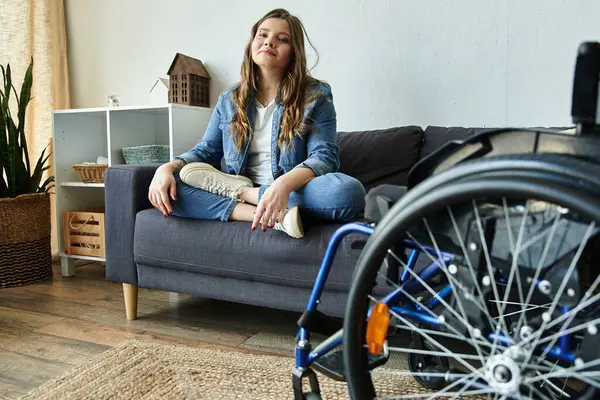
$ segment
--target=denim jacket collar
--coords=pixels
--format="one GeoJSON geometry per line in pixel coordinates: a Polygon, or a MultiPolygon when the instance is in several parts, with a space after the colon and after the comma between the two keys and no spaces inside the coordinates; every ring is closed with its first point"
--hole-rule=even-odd
{"type": "MultiPolygon", "coordinates": [[[[312,101],[304,107],[304,118],[312,118],[318,133],[309,131],[293,138],[291,145],[280,148],[277,144],[281,130],[281,121],[285,106],[278,95],[276,99],[277,106],[274,111],[271,135],[272,163],[272,172],[275,179],[294,168],[303,167],[312,169],[316,176],[338,171],[339,167],[339,149],[336,138],[336,113],[330,86],[321,82],[314,90],[323,95],[319,101],[312,101]]],[[[187,162],[206,162],[230,174],[246,175],[247,160],[255,126],[256,112],[256,94],[251,89],[246,109],[250,128],[249,139],[242,149],[238,149],[230,132],[231,121],[236,111],[233,99],[234,86],[221,94],[214,110],[205,133],[192,149],[176,157],[187,162]]]]}

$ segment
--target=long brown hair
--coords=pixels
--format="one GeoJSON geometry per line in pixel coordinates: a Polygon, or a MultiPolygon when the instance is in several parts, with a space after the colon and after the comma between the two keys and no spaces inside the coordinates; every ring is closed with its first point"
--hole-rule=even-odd
{"type": "Polygon", "coordinates": [[[253,25],[249,42],[246,46],[241,71],[241,82],[233,92],[233,100],[236,110],[231,126],[231,134],[235,136],[235,143],[239,150],[248,139],[250,129],[246,107],[252,90],[257,91],[258,84],[257,80],[256,67],[252,59],[252,42],[262,22],[270,18],[278,18],[287,21],[291,31],[292,59],[283,77],[277,96],[284,106],[281,125],[281,133],[278,140],[279,147],[285,143],[291,143],[294,136],[300,132],[311,128],[311,124],[303,120],[304,109],[305,103],[314,99],[316,95],[310,95],[310,87],[319,82],[311,76],[307,66],[304,42],[305,30],[301,21],[284,9],[275,9],[269,12],[253,25]]]}

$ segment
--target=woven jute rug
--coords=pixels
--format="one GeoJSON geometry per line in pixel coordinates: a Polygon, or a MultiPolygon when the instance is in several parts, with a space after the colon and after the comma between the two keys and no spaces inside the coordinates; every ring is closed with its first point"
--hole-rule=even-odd
{"type": "MultiPolygon", "coordinates": [[[[85,364],[70,371],[60,378],[48,382],[27,394],[22,399],[211,399],[225,400],[234,399],[254,399],[277,400],[293,398],[291,374],[295,359],[289,357],[260,354],[247,350],[219,347],[193,347],[177,344],[132,340],[125,342],[97,356],[85,364]]],[[[388,374],[382,369],[374,378],[375,384],[382,393],[397,394],[424,393],[424,389],[409,375],[388,374]]],[[[323,399],[348,399],[345,383],[334,381],[318,374],[323,399]]]]}

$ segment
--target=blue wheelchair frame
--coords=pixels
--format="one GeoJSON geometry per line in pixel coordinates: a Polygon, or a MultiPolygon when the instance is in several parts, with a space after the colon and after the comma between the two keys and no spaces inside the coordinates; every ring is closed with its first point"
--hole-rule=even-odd
{"type": "MultiPolygon", "coordinates": [[[[485,131],[463,140],[452,141],[421,160],[409,173],[407,187],[412,187],[434,175],[463,161],[487,155],[515,154],[513,145],[519,142],[518,154],[523,154],[524,146],[531,146],[530,153],[547,152],[569,155],[576,154],[580,157],[600,162],[600,143],[597,139],[600,134],[598,107],[600,103],[600,42],[582,42],[578,48],[573,89],[573,100],[571,112],[576,128],[576,136],[543,129],[516,129],[508,128],[485,131]],[[517,139],[521,136],[527,140],[495,140],[503,137],[507,132],[517,139]]],[[[435,327],[440,327],[440,321],[426,312],[416,304],[406,307],[397,306],[399,300],[411,300],[402,291],[411,295],[421,287],[420,281],[426,282],[442,271],[442,266],[453,261],[454,254],[440,252],[440,258],[418,273],[413,271],[421,251],[429,252],[436,259],[438,252],[427,246],[422,247],[411,241],[404,239],[404,246],[411,251],[398,283],[399,287],[380,300],[387,305],[388,309],[401,316],[435,327]],[[414,274],[421,279],[409,279],[414,274]]],[[[310,343],[310,332],[301,325],[296,341],[296,367],[293,372],[295,397],[305,398],[302,392],[302,377],[309,376],[311,388],[319,392],[316,376],[310,368],[311,364],[331,351],[343,342],[343,333],[341,329],[312,350],[310,343]]],[[[316,312],[339,243],[349,233],[360,233],[366,236],[372,235],[375,227],[359,223],[349,223],[338,229],[330,240],[306,309],[307,313],[316,312]]],[[[572,334],[567,331],[560,336],[559,345],[551,348],[540,346],[540,350],[559,361],[573,363],[575,359],[571,338],[572,334]]],[[[430,309],[440,304],[440,298],[446,298],[453,292],[449,283],[423,306],[430,309]]],[[[513,338],[500,333],[490,333],[486,339],[505,346],[514,345],[513,338]]],[[[569,307],[561,306],[563,316],[570,311],[569,307]]],[[[506,280],[493,278],[501,285],[506,285],[506,280]]],[[[593,396],[596,391],[592,386],[589,393],[593,396]]],[[[371,308],[366,317],[370,317],[371,308]]]]}
{"type": "MultiPolygon", "coordinates": [[[[399,300],[410,300],[403,294],[402,289],[412,296],[418,290],[423,288],[418,279],[408,280],[411,275],[407,270],[413,270],[422,249],[435,256],[439,253],[432,247],[416,245],[412,240],[403,240],[405,248],[411,249],[404,271],[400,278],[399,287],[383,298],[381,302],[385,303],[391,311],[403,317],[435,327],[440,327],[440,320],[421,310],[419,306],[415,304],[410,308],[397,306],[399,300]]],[[[314,312],[320,303],[320,299],[334,258],[340,243],[345,236],[351,233],[358,233],[368,236],[372,235],[375,229],[372,225],[354,222],[343,225],[335,232],[330,240],[306,308],[306,312],[314,312]]],[[[313,350],[310,344],[310,333],[306,328],[300,327],[296,340],[295,356],[296,366],[294,376],[300,377],[304,376],[314,362],[330,352],[342,343],[343,337],[341,330],[324,341],[313,350]]],[[[560,361],[571,363],[575,361],[575,355],[570,348],[570,333],[560,337],[559,344],[546,352],[560,361]]],[[[425,268],[419,273],[415,273],[424,283],[443,271],[439,264],[444,265],[451,263],[454,258],[453,254],[440,251],[443,260],[438,259],[425,268]]],[[[452,292],[451,284],[447,284],[437,294],[424,305],[429,309],[436,307],[440,302],[439,298],[447,298],[452,292]]],[[[502,334],[489,333],[488,338],[491,342],[496,341],[501,344],[507,346],[514,344],[513,339],[502,334]]],[[[315,375],[311,379],[311,386],[318,386],[315,375]]],[[[562,312],[566,313],[570,309],[562,307],[562,312]]],[[[545,346],[541,346],[541,350],[546,351],[545,346]]],[[[501,285],[503,280],[498,280],[501,285]]]]}

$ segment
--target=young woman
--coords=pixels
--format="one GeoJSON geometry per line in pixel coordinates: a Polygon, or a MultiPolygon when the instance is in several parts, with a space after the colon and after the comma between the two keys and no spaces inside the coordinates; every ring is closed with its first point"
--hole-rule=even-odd
{"type": "Polygon", "coordinates": [[[149,188],[149,201],[166,216],[170,215],[211,220],[251,222],[252,232],[260,223],[263,233],[268,227],[279,230],[299,239],[304,235],[301,214],[306,213],[329,220],[350,221],[363,210],[365,189],[358,180],[338,172],[339,164],[339,149],[336,143],[336,115],[330,86],[311,77],[307,68],[304,43],[304,28],[299,19],[283,9],[276,9],[268,13],[252,27],[250,40],[246,46],[239,83],[220,95],[204,136],[192,149],[158,168],[149,188]],[[225,173],[221,171],[221,160],[224,160],[225,173]]]}

